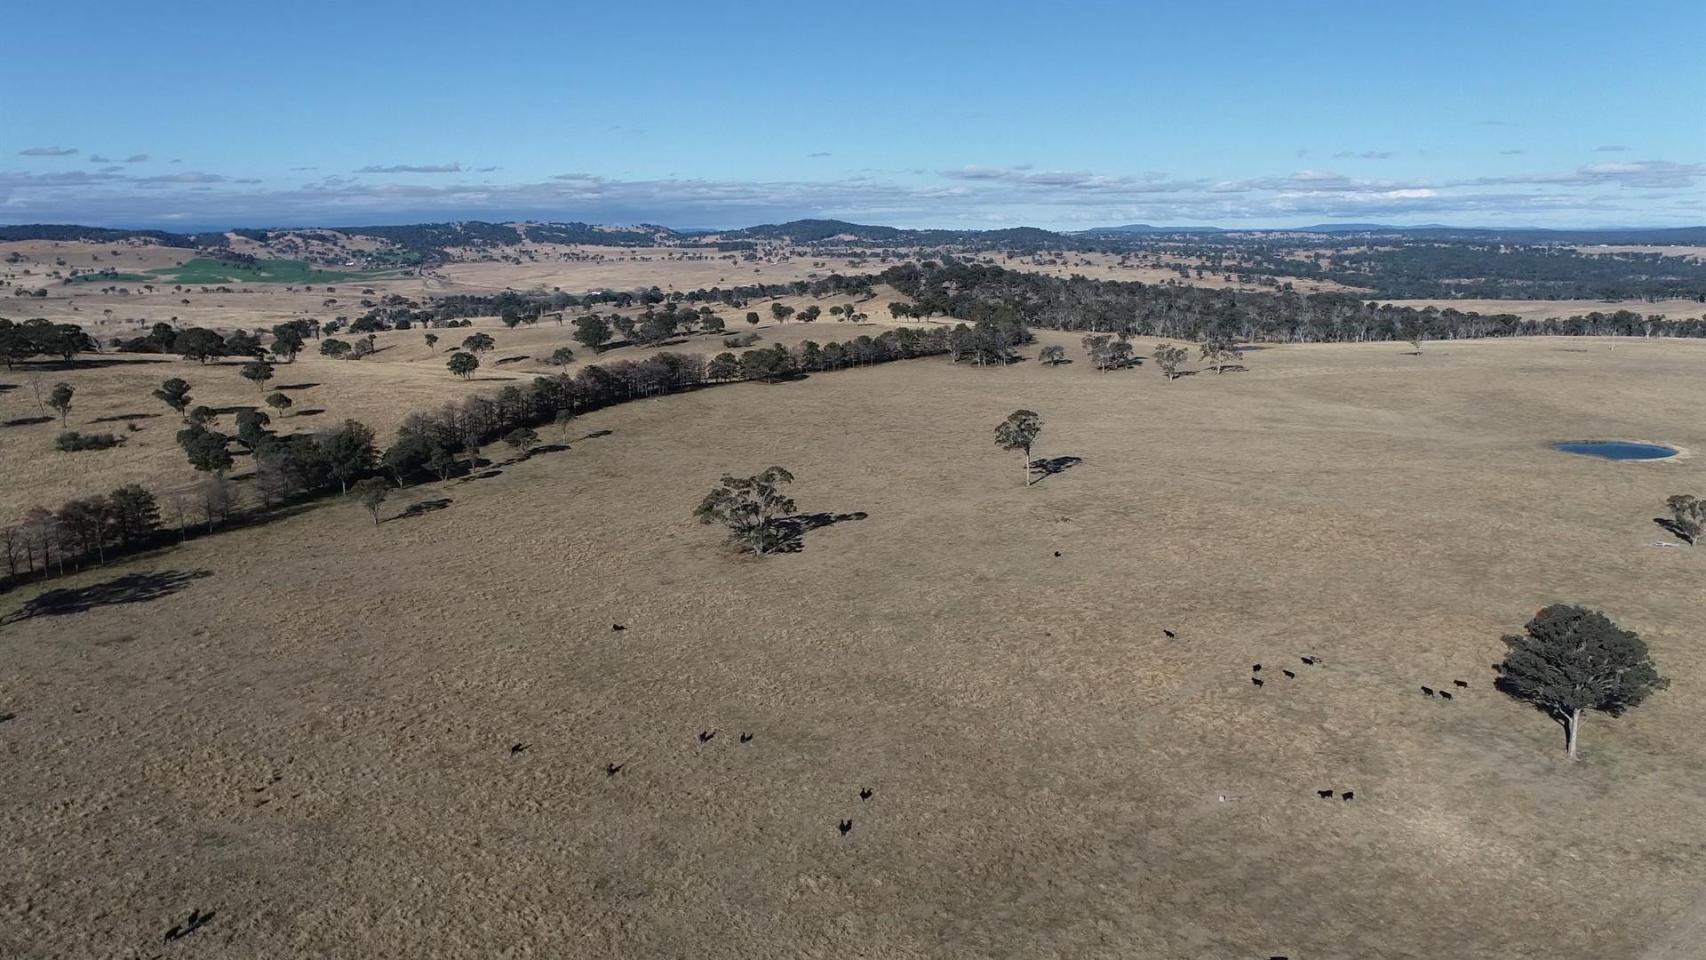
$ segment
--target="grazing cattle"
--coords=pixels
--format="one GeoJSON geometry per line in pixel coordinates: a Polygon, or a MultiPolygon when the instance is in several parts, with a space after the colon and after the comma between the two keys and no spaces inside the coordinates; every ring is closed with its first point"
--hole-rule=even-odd
{"type": "Polygon", "coordinates": [[[1262,664],[1258,663],[1253,664],[1251,668],[1252,672],[1260,672],[1262,669],[1262,664]]]}
{"type": "Polygon", "coordinates": [[[743,744],[751,742],[754,735],[748,732],[744,732],[739,735],[739,742],[743,744]]]}
{"type": "Polygon", "coordinates": [[[1258,688],[1263,686],[1264,682],[1261,678],[1257,677],[1251,677],[1251,683],[1258,688]]]}
{"type": "Polygon", "coordinates": [[[1163,632],[1166,637],[1170,639],[1178,637],[1177,635],[1173,630],[1169,629],[1164,629],[1163,632]]]}
{"type": "Polygon", "coordinates": [[[529,744],[519,742],[512,745],[509,751],[512,756],[522,753],[529,748],[529,744]]]}
{"type": "Polygon", "coordinates": [[[1301,656],[1300,659],[1303,664],[1312,666],[1317,665],[1321,662],[1319,658],[1314,656],[1301,656]]]}
{"type": "Polygon", "coordinates": [[[1421,686],[1421,689],[1425,696],[1432,698],[1434,697],[1436,692],[1433,688],[1426,686],[1421,686]]]}
{"type": "Polygon", "coordinates": [[[1455,687],[1467,689],[1469,685],[1468,681],[1458,680],[1454,680],[1453,683],[1455,687]]]}
{"type": "Polygon", "coordinates": [[[613,777],[624,769],[625,764],[607,763],[605,770],[607,777],[613,777]]]}
{"type": "Polygon", "coordinates": [[[1343,801],[1350,801],[1354,799],[1354,791],[1345,791],[1342,796],[1343,801]]]}
{"type": "Polygon", "coordinates": [[[1297,675],[1293,671],[1282,669],[1282,674],[1288,679],[1295,679],[1297,675]]]}
{"type": "Polygon", "coordinates": [[[843,836],[847,835],[851,830],[853,826],[853,821],[850,819],[840,821],[838,825],[839,833],[843,836]]]}
{"type": "Polygon", "coordinates": [[[1318,796],[1323,799],[1332,798],[1334,794],[1334,790],[1329,788],[1330,789],[1325,789],[1316,791],[1318,796]]]}
{"type": "Polygon", "coordinates": [[[1445,700],[1449,701],[1453,699],[1453,695],[1449,692],[1442,690],[1438,692],[1439,697],[1445,700]]]}
{"type": "Polygon", "coordinates": [[[713,731],[701,731],[698,735],[698,739],[701,744],[707,743],[715,737],[717,731],[711,730],[713,731]]]}
{"type": "Polygon", "coordinates": [[[1060,551],[1054,551],[1052,555],[1056,558],[1060,558],[1062,555],[1060,551]]]}
{"type": "Polygon", "coordinates": [[[617,624],[612,624],[612,632],[618,632],[626,630],[625,625],[617,624]]]}
{"type": "Polygon", "coordinates": [[[859,792],[859,798],[862,800],[869,800],[874,794],[874,789],[867,787],[863,787],[859,792]]]}

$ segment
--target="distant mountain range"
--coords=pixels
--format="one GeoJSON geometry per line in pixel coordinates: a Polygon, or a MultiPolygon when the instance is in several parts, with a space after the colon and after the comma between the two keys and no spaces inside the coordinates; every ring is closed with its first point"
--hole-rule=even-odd
{"type": "Polygon", "coordinates": [[[428,256],[450,247],[501,246],[533,241],[611,246],[700,245],[732,249],[763,242],[822,243],[832,241],[871,246],[977,246],[1006,250],[1084,249],[1087,245],[1152,235],[1371,234],[1427,239],[1530,243],[1706,244],[1706,227],[1564,229],[1460,227],[1438,224],[1403,226],[1372,223],[1327,223],[1291,228],[1241,228],[1131,224],[1068,232],[1022,227],[987,230],[902,228],[829,219],[803,219],[734,229],[674,229],[658,225],[606,226],[575,222],[523,222],[493,223],[475,221],[356,227],[210,230],[194,233],[44,224],[0,226],[0,241],[37,240],[108,242],[123,239],[149,239],[165,245],[190,248],[227,246],[229,233],[264,243],[273,234],[315,234],[371,237],[428,256]]]}
{"type": "Polygon", "coordinates": [[[1277,228],[1229,228],[1213,226],[1159,226],[1139,224],[1092,228],[1075,232],[1079,236],[1122,234],[1136,235],[1157,234],[1275,234],[1298,233],[1347,234],[1370,233],[1478,239],[1502,239],[1514,242],[1581,242],[1691,244],[1706,242],[1706,227],[1652,228],[1648,227],[1554,228],[1526,227],[1469,227],[1441,224],[1397,225],[1374,223],[1323,223],[1305,226],[1277,228]]]}

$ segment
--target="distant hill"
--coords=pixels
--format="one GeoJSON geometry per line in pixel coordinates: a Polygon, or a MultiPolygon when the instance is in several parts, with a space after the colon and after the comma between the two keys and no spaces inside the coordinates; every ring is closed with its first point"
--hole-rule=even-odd
{"type": "Polygon", "coordinates": [[[1212,226],[1155,226],[1147,224],[1129,224],[1120,226],[1091,228],[1080,232],[1082,234],[1104,234],[1109,233],[1132,234],[1215,233],[1226,232],[1224,228],[1212,226]]]}
{"type": "Polygon", "coordinates": [[[833,219],[802,219],[779,224],[768,224],[721,232],[717,235],[726,240],[786,240],[798,243],[817,243],[837,238],[871,244],[908,245],[928,245],[985,243],[996,248],[1032,248],[1063,245],[1068,238],[1063,234],[1032,227],[1022,227],[988,230],[912,229],[860,224],[833,219]]]}
{"type": "Polygon", "coordinates": [[[497,223],[474,221],[313,228],[257,229],[179,233],[150,229],[121,229],[59,224],[0,225],[0,242],[26,240],[105,242],[140,240],[189,249],[216,250],[229,247],[232,235],[266,246],[294,236],[337,245],[340,238],[361,237],[384,241],[393,256],[408,255],[407,263],[442,259],[449,250],[510,247],[526,241],[607,246],[691,245],[729,250],[748,249],[759,243],[834,244],[871,247],[966,247],[1024,252],[1058,249],[1106,249],[1145,244],[1145,237],[1197,235],[1207,238],[1310,234],[1335,237],[1384,236],[1438,242],[1541,244],[1706,245],[1706,227],[1562,229],[1460,227],[1437,224],[1398,226],[1374,223],[1324,223],[1294,228],[1229,228],[1206,225],[1164,226],[1137,223],[1064,233],[1032,227],[993,229],[916,229],[854,223],[836,219],[804,219],[735,229],[679,229],[653,224],[614,226],[575,222],[528,221],[497,223]]]}

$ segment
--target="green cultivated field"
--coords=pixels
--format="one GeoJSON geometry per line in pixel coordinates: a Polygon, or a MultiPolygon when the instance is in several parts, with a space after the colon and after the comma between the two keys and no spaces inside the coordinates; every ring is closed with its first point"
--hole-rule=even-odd
{"type": "Polygon", "coordinates": [[[283,283],[334,283],[372,279],[396,275],[396,271],[343,271],[320,269],[298,260],[262,260],[247,264],[208,258],[195,258],[180,266],[157,268],[149,272],[162,279],[179,284],[283,283]]]}

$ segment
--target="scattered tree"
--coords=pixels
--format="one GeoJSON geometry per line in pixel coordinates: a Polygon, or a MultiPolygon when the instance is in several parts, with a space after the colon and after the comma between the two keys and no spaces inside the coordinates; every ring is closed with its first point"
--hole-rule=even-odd
{"type": "Polygon", "coordinates": [[[1018,450],[1023,454],[1024,483],[1028,486],[1032,482],[1031,471],[1031,451],[1042,427],[1042,420],[1036,412],[1020,408],[1010,415],[995,429],[995,444],[1005,450],[1018,450]]]}
{"type": "Polygon", "coordinates": [[[59,414],[62,422],[62,426],[66,426],[75,391],[72,386],[64,382],[54,384],[46,403],[59,414]]]}
{"type": "Polygon", "coordinates": [[[240,370],[241,376],[255,384],[258,389],[263,389],[267,381],[274,377],[274,368],[271,364],[264,361],[253,361],[243,364],[240,370]]]}
{"type": "Polygon", "coordinates": [[[376,527],[380,524],[380,511],[392,488],[390,483],[380,477],[368,477],[355,484],[353,491],[357,499],[368,510],[376,527]]]}
{"type": "Polygon", "coordinates": [[[1672,519],[1664,525],[1674,534],[1692,545],[1699,539],[1706,526],[1706,502],[1691,495],[1674,495],[1666,499],[1667,508],[1672,512],[1672,519]]]}
{"type": "Polygon", "coordinates": [[[471,378],[480,365],[479,359],[472,353],[458,351],[452,355],[447,362],[447,368],[455,375],[466,380],[471,378]]]}
{"type": "Polygon", "coordinates": [[[532,428],[518,427],[506,434],[503,439],[506,444],[510,446],[523,458],[529,455],[531,448],[538,444],[539,440],[537,433],[532,428]]]}
{"type": "Polygon", "coordinates": [[[153,391],[153,395],[183,417],[191,402],[190,385],[184,380],[180,378],[171,378],[164,381],[160,387],[153,391]]]}
{"type": "Polygon", "coordinates": [[[1187,359],[1187,353],[1183,348],[1163,343],[1157,345],[1152,355],[1155,362],[1169,382],[1179,377],[1178,367],[1187,359]]]}
{"type": "Polygon", "coordinates": [[[264,398],[264,402],[282,415],[294,405],[291,397],[282,392],[275,391],[264,398]]]}
{"type": "Polygon", "coordinates": [[[424,334],[424,339],[429,348],[429,352],[436,353],[436,344],[440,338],[436,334],[429,332],[424,334]]]}
{"type": "Polygon", "coordinates": [[[773,466],[754,476],[746,477],[723,476],[719,485],[708,494],[695,511],[695,516],[704,524],[720,523],[729,530],[730,541],[739,548],[762,556],[772,552],[781,542],[784,532],[778,521],[796,510],[795,502],[782,492],[782,486],[795,480],[793,475],[783,467],[773,466]]]}
{"type": "Polygon", "coordinates": [[[270,351],[276,356],[285,357],[287,363],[293,363],[296,357],[306,346],[300,320],[274,326],[272,330],[274,339],[270,351]]]}
{"type": "Polygon", "coordinates": [[[495,348],[495,340],[488,334],[482,332],[469,335],[462,341],[462,349],[476,356],[489,351],[495,348]]]}
{"type": "Polygon", "coordinates": [[[327,471],[339,482],[343,492],[348,492],[350,482],[373,469],[378,458],[372,430],[358,421],[346,420],[342,426],[318,437],[319,448],[325,458],[327,471]]]}
{"type": "Polygon", "coordinates": [[[1226,366],[1243,358],[1233,341],[1219,338],[1210,338],[1202,343],[1199,348],[1199,355],[1202,360],[1212,365],[1218,376],[1226,366]]]}
{"type": "Polygon", "coordinates": [[[1644,701],[1649,695],[1668,686],[1668,680],[1659,675],[1644,641],[1634,632],[1621,629],[1601,612],[1577,606],[1558,604],[1541,609],[1526,626],[1524,635],[1507,635],[1502,639],[1509,649],[1499,668],[1499,688],[1509,694],[1530,703],[1548,714],[1565,729],[1567,756],[1576,761],[1580,718],[1584,710],[1598,710],[1616,716],[1644,701]]]}
{"type": "Polygon", "coordinates": [[[587,347],[597,353],[612,339],[613,331],[610,323],[597,313],[576,318],[574,322],[575,330],[573,338],[587,347]]]}
{"type": "Polygon", "coordinates": [[[1057,345],[1044,346],[1038,353],[1038,362],[1052,366],[1064,363],[1066,359],[1064,348],[1057,345]]]}

